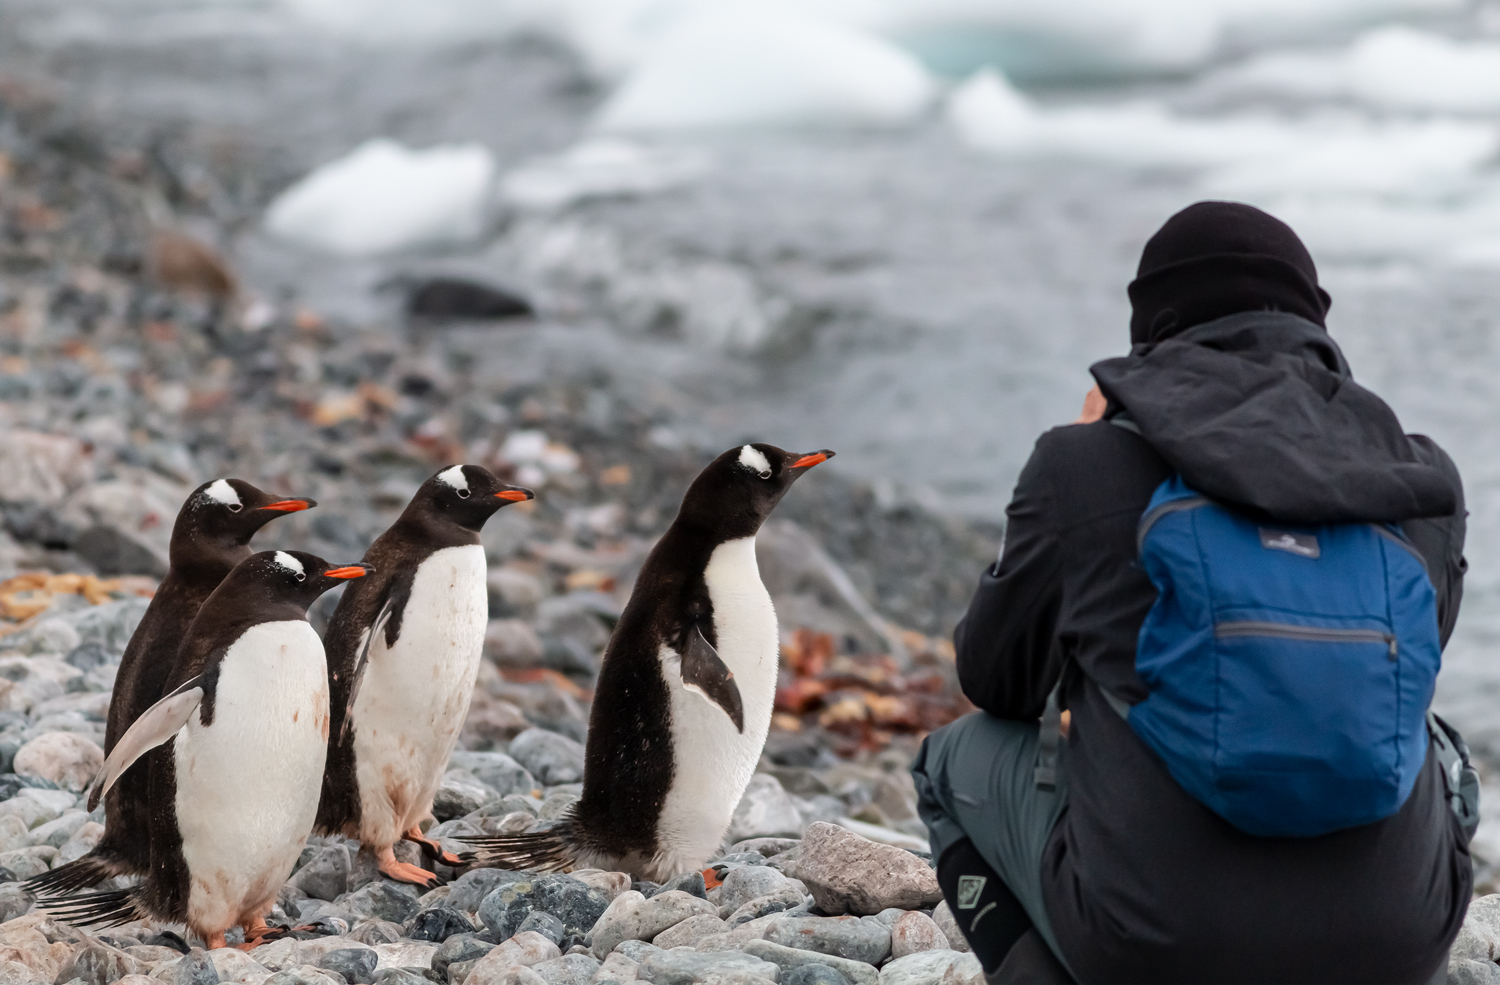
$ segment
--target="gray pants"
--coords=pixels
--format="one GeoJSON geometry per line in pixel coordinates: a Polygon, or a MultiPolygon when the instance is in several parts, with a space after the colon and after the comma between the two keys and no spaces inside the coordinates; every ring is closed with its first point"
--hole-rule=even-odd
{"type": "MultiPolygon", "coordinates": [[[[1022,905],[1038,933],[1063,963],[1042,898],[1040,873],[1043,849],[1066,802],[1067,777],[1064,757],[1059,757],[1052,789],[1039,788],[1035,779],[1039,745],[1037,724],[1003,720],[978,711],[928,735],[911,769],[919,798],[918,811],[928,828],[933,859],[940,859],[947,848],[967,838],[1022,905]]],[[[953,909],[959,924],[966,924],[964,910],[953,909]]]]}

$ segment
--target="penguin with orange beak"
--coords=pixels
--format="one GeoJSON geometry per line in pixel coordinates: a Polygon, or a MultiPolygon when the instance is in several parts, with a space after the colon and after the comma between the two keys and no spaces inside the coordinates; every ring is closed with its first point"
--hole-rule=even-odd
{"type": "Polygon", "coordinates": [[[533,499],[532,491],[507,485],[479,465],[453,465],[425,481],[398,520],[372,544],[364,559],[378,574],[349,586],[334,613],[325,636],[333,714],[317,831],[355,838],[376,857],[380,872],[394,879],[429,887],[437,883],[434,873],[394,858],[394,844],[403,838],[415,842],[428,858],[455,866],[463,862],[423,836],[420,824],[430,816],[433,800],[466,717],[479,668],[488,616],[487,563],[478,532],[501,506],[533,499]]]}
{"type": "Polygon", "coordinates": [[[776,612],[758,571],[754,542],[759,528],[796,479],[835,454],[826,450],[800,454],[757,442],[730,449],[708,465],[689,487],[675,520],[648,556],[604,655],[591,712],[581,799],[556,826],[538,833],[462,839],[476,846],[479,863],[512,869],[554,869],[572,866],[622,870],[655,882],[698,869],[718,853],[733,812],[754,773],[769,730],[780,656],[776,612]]]}
{"type": "Polygon", "coordinates": [[[254,555],[236,566],[203,605],[176,652],[165,695],[137,718],[106,758],[88,794],[91,810],[146,753],[156,751],[149,764],[150,823],[146,834],[151,863],[143,881],[130,889],[41,899],[40,908],[76,924],[113,923],[145,918],[184,924],[210,948],[225,947],[225,931],[238,924],[251,947],[273,932],[264,920],[305,845],[315,818],[329,735],[328,679],[323,644],[306,619],[307,607],[328,589],[371,573],[367,564],[336,566],[305,552],[269,551],[254,555]]]}
{"type": "MultiPolygon", "coordinates": [[[[202,484],[185,501],[175,521],[169,548],[170,566],[121,658],[109,709],[104,749],[108,755],[133,723],[162,696],[179,644],[205,602],[236,565],[253,555],[248,544],[253,535],[271,520],[316,506],[311,498],[282,498],[266,492],[240,479],[223,478],[202,484]]],[[[106,832],[97,846],[84,856],[30,879],[25,887],[34,894],[61,893],[92,886],[116,875],[145,875],[149,868],[149,756],[122,776],[105,799],[106,832]]]]}

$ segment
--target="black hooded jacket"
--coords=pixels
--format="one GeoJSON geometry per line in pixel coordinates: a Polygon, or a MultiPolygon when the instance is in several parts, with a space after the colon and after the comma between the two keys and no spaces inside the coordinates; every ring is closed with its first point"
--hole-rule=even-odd
{"type": "Polygon", "coordinates": [[[1108,421],[1057,428],[1042,436],[1014,491],[1002,559],[985,574],[955,637],[963,691],[977,706],[1004,719],[1037,720],[1055,683],[1073,719],[1065,747],[1069,800],[1043,855],[1043,893],[1058,942],[1074,972],[1084,981],[1423,982],[1439,965],[1460,926],[1473,881],[1467,848],[1432,755],[1405,806],[1382,822],[1310,839],[1266,839],[1244,835],[1187,795],[1102,696],[1105,690],[1133,705],[1147,696],[1134,670],[1135,640],[1157,593],[1136,562],[1135,527],[1156,487],[1176,471],[1203,493],[1288,522],[1397,521],[1425,557],[1436,586],[1443,644],[1453,631],[1462,590],[1464,517],[1460,479],[1449,457],[1427,438],[1404,435],[1391,409],[1352,380],[1340,351],[1321,327],[1289,313],[1260,311],[1221,317],[1092,368],[1114,415],[1125,414],[1140,433],[1108,421]]]}

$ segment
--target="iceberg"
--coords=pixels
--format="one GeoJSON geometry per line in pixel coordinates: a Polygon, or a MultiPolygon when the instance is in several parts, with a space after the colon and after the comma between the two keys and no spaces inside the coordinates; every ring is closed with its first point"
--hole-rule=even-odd
{"type": "Polygon", "coordinates": [[[1459,42],[1404,26],[1394,25],[1373,30],[1359,37],[1348,52],[1346,67],[1348,88],[1353,95],[1370,103],[1391,108],[1481,112],[1500,110],[1500,43],[1492,41],[1459,42]]]}
{"type": "Polygon", "coordinates": [[[733,6],[699,13],[670,30],[622,83],[601,109],[597,122],[603,131],[661,130],[755,126],[887,126],[908,122],[923,111],[934,95],[934,83],[914,57],[877,36],[782,8],[733,6]]]}
{"type": "Polygon", "coordinates": [[[368,141],[341,158],[320,166],[278,196],[269,207],[265,221],[267,230],[278,237],[323,251],[350,256],[369,256],[426,246],[471,241],[483,232],[496,166],[489,150],[477,144],[442,145],[415,151],[392,140],[381,138],[368,141]]]}
{"type": "Polygon", "coordinates": [[[706,156],[692,150],[650,148],[620,139],[600,138],[583,142],[561,154],[527,163],[506,174],[498,185],[501,199],[512,206],[531,211],[554,211],[587,199],[642,196],[659,193],[689,183],[707,168],[706,156]]]}

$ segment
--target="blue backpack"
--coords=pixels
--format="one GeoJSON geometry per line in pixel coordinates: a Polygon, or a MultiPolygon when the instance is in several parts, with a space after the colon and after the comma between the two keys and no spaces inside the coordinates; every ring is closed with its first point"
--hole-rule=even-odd
{"type": "Polygon", "coordinates": [[[1150,696],[1127,710],[1128,723],[1186,791],[1243,832],[1261,836],[1309,837],[1376,821],[1394,814],[1405,802],[1427,757],[1428,709],[1441,659],[1434,589],[1422,558],[1396,526],[1368,523],[1303,526],[1260,521],[1209,500],[1174,476],[1157,489],[1137,528],[1140,563],[1160,594],[1140,630],[1135,667],[1150,696]]]}

